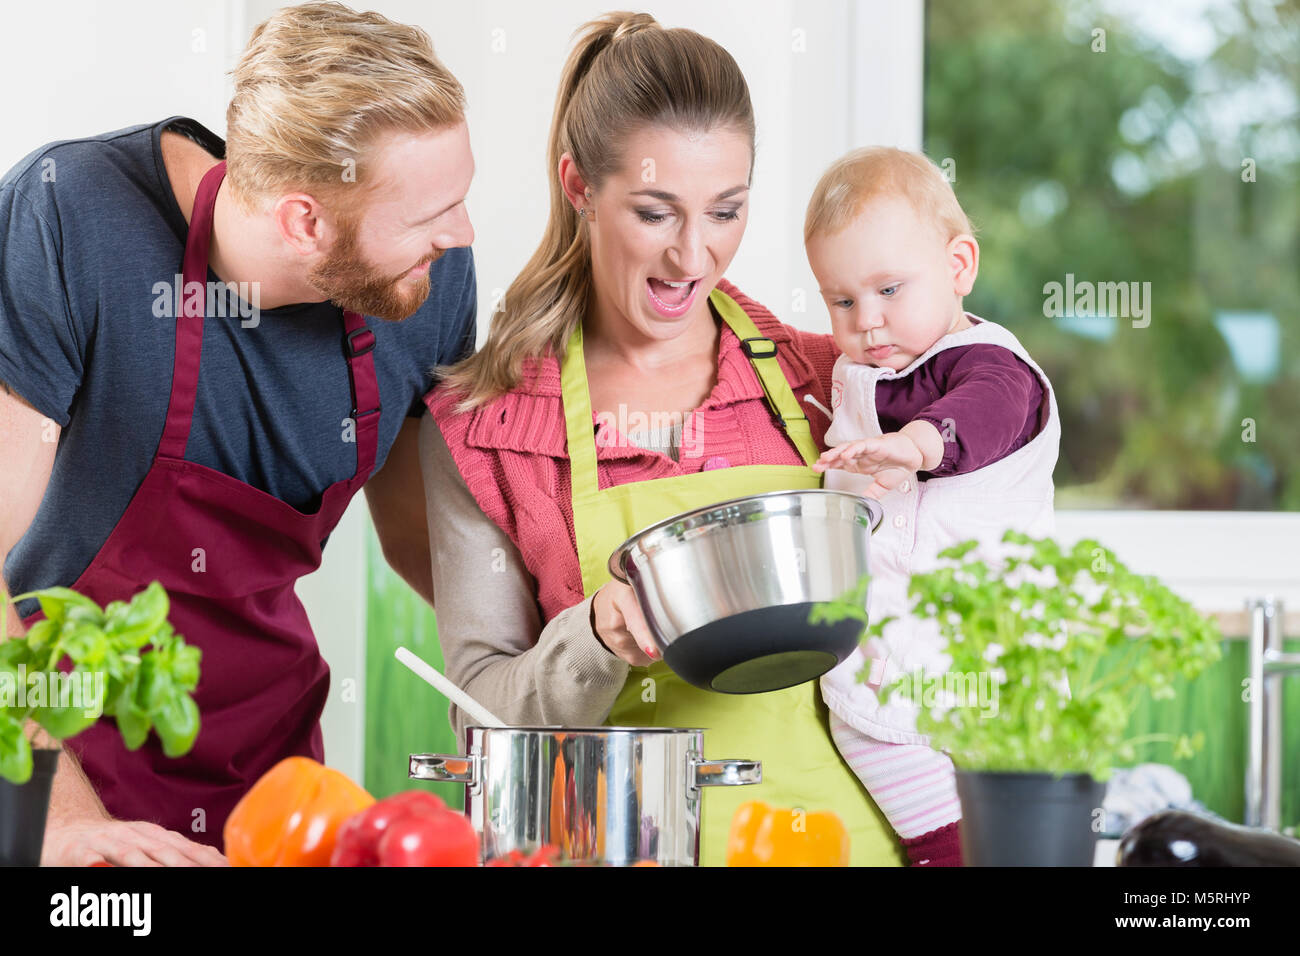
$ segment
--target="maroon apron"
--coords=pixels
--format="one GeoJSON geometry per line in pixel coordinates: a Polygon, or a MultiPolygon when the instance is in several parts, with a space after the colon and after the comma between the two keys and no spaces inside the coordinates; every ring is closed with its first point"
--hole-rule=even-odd
{"type": "Polygon", "coordinates": [[[380,403],[373,358],[374,336],[358,313],[345,312],[342,345],[350,373],[357,452],[356,474],[326,488],[318,512],[304,515],[283,501],[227,475],[183,459],[193,419],[201,355],[213,210],[226,165],[222,161],[206,173],[198,188],[185,248],[183,305],[176,326],[175,358],[166,424],[150,470],[106,542],[73,587],[103,605],[128,598],[157,578],[171,596],[170,622],[187,642],[202,648],[201,677],[194,695],[202,723],[193,750],[183,758],[166,758],[154,734],[135,752],[126,751],[112,718],[106,718],[67,742],[108,810],[117,819],[153,821],[197,841],[221,848],[224,822],[237,801],[260,776],[281,759],[294,754],[324,759],[319,719],[328,694],[329,673],[294,587],[298,579],[319,567],[323,543],[370,474],[376,458],[380,403]]]}

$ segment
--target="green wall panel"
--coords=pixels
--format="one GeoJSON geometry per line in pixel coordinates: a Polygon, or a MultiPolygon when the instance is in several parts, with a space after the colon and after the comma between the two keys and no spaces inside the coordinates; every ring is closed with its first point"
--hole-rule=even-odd
{"type": "Polygon", "coordinates": [[[456,739],[447,715],[449,700],[415,675],[393,657],[396,649],[403,645],[441,671],[443,663],[434,614],[424,601],[385,562],[372,526],[367,529],[368,596],[367,601],[365,788],[377,798],[414,788],[427,789],[444,799],[450,807],[464,808],[464,785],[410,780],[406,774],[409,753],[456,753],[456,739]]]}
{"type": "MultiPolygon", "coordinates": [[[[1245,688],[1243,682],[1248,673],[1248,645],[1246,640],[1225,640],[1223,658],[1191,683],[1180,677],[1173,682],[1177,697],[1157,702],[1145,697],[1137,708],[1130,729],[1133,736],[1155,733],[1205,732],[1205,746],[1192,758],[1173,760],[1171,747],[1162,744],[1149,748],[1139,762],[1168,763],[1188,778],[1195,798],[1223,817],[1240,823],[1244,818],[1244,786],[1246,766],[1249,705],[1243,698],[1245,688]]],[[[1281,818],[1283,826],[1300,824],[1300,686],[1299,676],[1284,684],[1283,733],[1284,770],[1281,818]]],[[[1286,641],[1288,650],[1300,650],[1300,641],[1286,641]]]]}

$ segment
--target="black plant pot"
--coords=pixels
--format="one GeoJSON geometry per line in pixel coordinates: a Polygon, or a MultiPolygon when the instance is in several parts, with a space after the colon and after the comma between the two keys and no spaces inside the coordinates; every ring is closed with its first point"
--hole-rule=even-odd
{"type": "Polygon", "coordinates": [[[52,749],[34,749],[33,754],[33,773],[28,783],[17,785],[0,778],[0,866],[39,866],[51,789],[60,751],[52,749]]]}
{"type": "Polygon", "coordinates": [[[971,866],[1093,866],[1098,833],[1092,828],[1096,810],[1102,806],[1106,785],[1085,774],[1069,774],[1058,778],[1049,773],[957,771],[956,784],[962,810],[960,834],[964,865],[971,866]]]}

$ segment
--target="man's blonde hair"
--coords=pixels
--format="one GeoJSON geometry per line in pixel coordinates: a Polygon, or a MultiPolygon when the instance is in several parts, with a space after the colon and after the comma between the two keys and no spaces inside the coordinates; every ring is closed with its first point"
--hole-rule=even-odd
{"type": "Polygon", "coordinates": [[[973,226],[960,205],[944,173],[923,154],[890,147],[875,146],[854,150],[834,162],[821,177],[810,201],[805,220],[804,237],[805,244],[815,236],[834,234],[849,225],[867,203],[880,197],[901,197],[908,201],[918,215],[937,229],[947,241],[960,234],[974,234],[973,226]]]}
{"type": "Polygon", "coordinates": [[[379,135],[392,131],[433,132],[461,122],[466,104],[462,86],[437,58],[428,35],[417,27],[396,23],[374,12],[358,13],[339,3],[316,2],[282,8],[256,28],[233,73],[235,91],[227,112],[227,174],[241,203],[250,210],[275,194],[300,188],[355,209],[342,187],[373,186],[366,169],[367,150],[379,135]]]}

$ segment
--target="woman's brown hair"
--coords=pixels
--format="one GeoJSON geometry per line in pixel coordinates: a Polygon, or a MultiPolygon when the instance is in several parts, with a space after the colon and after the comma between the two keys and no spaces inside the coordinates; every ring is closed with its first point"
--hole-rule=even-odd
{"type": "Polygon", "coordinates": [[[664,29],[647,13],[611,12],[584,25],[563,70],[549,138],[547,168],[550,191],[550,216],[540,246],[508,289],[492,321],[484,348],[451,368],[436,370],[445,385],[461,393],[460,410],[471,409],[517,387],[526,361],[552,352],[562,355],[568,339],[586,311],[591,294],[591,251],[586,225],[564,193],[557,172],[562,155],[569,152],[584,180],[595,190],[626,160],[621,149],[630,134],[648,124],[686,132],[733,129],[750,141],[752,176],[755,124],[747,83],[733,58],[715,42],[689,29],[664,29]]]}

